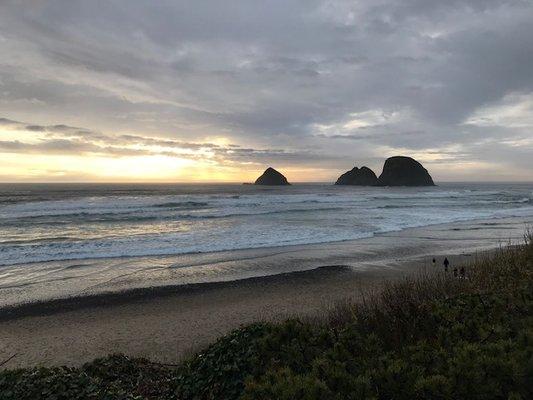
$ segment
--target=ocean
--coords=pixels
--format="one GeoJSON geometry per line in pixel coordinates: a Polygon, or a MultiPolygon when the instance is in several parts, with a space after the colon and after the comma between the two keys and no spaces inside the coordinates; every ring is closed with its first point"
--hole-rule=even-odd
{"type": "Polygon", "coordinates": [[[516,217],[529,217],[533,215],[533,184],[443,183],[435,187],[397,188],[336,186],[329,184],[299,184],[283,187],[263,187],[250,185],[124,184],[0,184],[0,291],[38,283],[69,285],[68,277],[89,276],[96,271],[111,270],[120,265],[122,275],[127,274],[128,266],[123,260],[133,265],[140,260],[151,265],[158,265],[158,257],[214,254],[236,250],[277,248],[289,246],[348,241],[411,228],[462,221],[516,217]]]}

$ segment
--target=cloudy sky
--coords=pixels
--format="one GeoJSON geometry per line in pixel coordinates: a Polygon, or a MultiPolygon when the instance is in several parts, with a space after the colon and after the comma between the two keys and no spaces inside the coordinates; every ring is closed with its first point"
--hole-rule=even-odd
{"type": "Polygon", "coordinates": [[[195,1],[161,0],[0,0],[0,181],[247,181],[269,165],[279,168],[291,181],[328,181],[356,165],[368,165],[379,174],[385,157],[408,154],[423,162],[437,181],[494,180],[533,180],[533,2],[529,0],[368,0],[356,1],[334,0],[195,1]]]}

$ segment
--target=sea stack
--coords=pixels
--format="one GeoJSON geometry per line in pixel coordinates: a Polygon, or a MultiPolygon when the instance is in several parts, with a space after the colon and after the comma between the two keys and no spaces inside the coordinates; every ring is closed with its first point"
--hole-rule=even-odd
{"type": "Polygon", "coordinates": [[[255,182],[255,185],[290,185],[285,176],[273,168],[269,167],[264,172],[255,182]]]}
{"type": "Polygon", "coordinates": [[[435,185],[428,171],[417,161],[412,158],[403,156],[395,156],[387,159],[384,164],[383,171],[379,177],[377,185],[380,186],[433,186],[435,185]]]}
{"type": "Polygon", "coordinates": [[[338,185],[346,185],[369,186],[373,186],[378,183],[378,179],[376,175],[370,168],[364,166],[360,168],[355,167],[351,170],[341,175],[337,180],[335,184],[338,185]]]}

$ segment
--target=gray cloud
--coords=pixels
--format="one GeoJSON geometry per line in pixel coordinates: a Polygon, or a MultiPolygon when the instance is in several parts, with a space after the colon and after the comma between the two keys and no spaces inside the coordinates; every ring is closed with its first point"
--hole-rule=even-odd
{"type": "MultiPolygon", "coordinates": [[[[209,149],[218,157],[234,162],[277,162],[336,167],[371,162],[395,151],[423,153],[445,163],[472,161],[491,162],[510,171],[518,168],[528,170],[533,180],[533,167],[521,161],[533,151],[530,139],[533,126],[511,127],[491,123],[480,126],[468,120],[487,107],[496,111],[506,106],[509,96],[521,95],[533,100],[533,4],[526,0],[367,0],[355,2],[347,0],[277,0],[261,3],[238,0],[229,4],[213,1],[185,2],[166,0],[154,2],[148,0],[104,1],[58,0],[43,2],[6,0],[0,4],[0,108],[6,117],[0,124],[14,128],[17,120],[29,121],[18,128],[47,135],[47,142],[39,145],[43,151],[60,151],[62,139],[65,151],[115,153],[138,144],[183,150],[209,149]],[[226,137],[237,147],[209,145],[202,143],[214,137],[226,137]],[[364,119],[367,112],[396,116],[378,121],[364,119]],[[522,148],[505,144],[523,139],[522,148]],[[349,122],[362,118],[360,126],[349,122]]],[[[444,166],[437,178],[448,179],[444,166]]],[[[523,120],[527,109],[513,117],[523,120]]],[[[36,146],[24,151],[39,151],[36,146]]]]}
{"type": "Polygon", "coordinates": [[[65,125],[30,125],[22,122],[0,117],[0,126],[7,126],[12,129],[40,133],[40,138],[31,142],[18,140],[0,141],[0,152],[21,154],[92,155],[101,155],[114,157],[145,156],[161,155],[196,160],[214,159],[221,164],[236,163],[254,163],[259,165],[276,163],[303,164],[327,162],[338,160],[338,157],[320,154],[310,151],[289,151],[281,149],[272,149],[242,148],[236,144],[221,145],[206,143],[187,142],[156,137],[149,137],[127,134],[112,136],[82,128],[65,125]],[[207,155],[201,151],[209,151],[207,155]]]}

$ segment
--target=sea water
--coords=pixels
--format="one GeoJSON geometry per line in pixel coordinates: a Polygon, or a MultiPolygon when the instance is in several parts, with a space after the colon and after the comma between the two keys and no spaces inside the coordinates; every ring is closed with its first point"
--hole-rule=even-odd
{"type": "Polygon", "coordinates": [[[528,215],[533,214],[533,185],[519,184],[444,184],[434,187],[401,188],[346,187],[319,184],[282,187],[262,187],[243,185],[0,185],[0,266],[49,261],[132,256],[165,255],[330,242],[355,239],[412,227],[481,218],[528,215]]]}
{"type": "Polygon", "coordinates": [[[370,237],[388,232],[400,231],[407,228],[461,221],[533,216],[533,184],[443,183],[433,187],[354,187],[325,184],[296,184],[291,186],[267,187],[249,185],[121,184],[0,184],[0,289],[46,281],[48,277],[62,279],[77,270],[76,277],[82,276],[85,267],[114,269],[119,265],[126,270],[139,258],[215,253],[243,249],[254,249],[336,242],[370,237]],[[125,258],[129,260],[125,265],[115,262],[125,258]]]}

